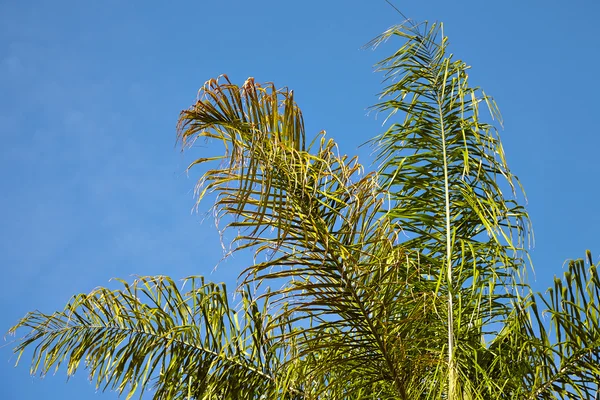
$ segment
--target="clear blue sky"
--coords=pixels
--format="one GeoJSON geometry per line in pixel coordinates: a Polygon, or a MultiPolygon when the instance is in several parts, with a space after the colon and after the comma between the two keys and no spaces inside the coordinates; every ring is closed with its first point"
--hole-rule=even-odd
{"type": "MultiPolygon", "coordinates": [[[[359,50],[361,46],[401,18],[382,0],[229,1],[32,1],[0,0],[0,266],[2,273],[0,296],[0,329],[4,332],[28,311],[36,308],[49,312],[62,307],[73,294],[108,284],[110,277],[163,274],[178,278],[199,273],[231,282],[241,268],[241,260],[230,261],[211,274],[222,254],[212,220],[191,212],[195,179],[184,174],[186,162],[200,151],[182,157],[175,147],[175,126],[179,111],[191,105],[201,84],[224,72],[240,85],[248,76],[293,88],[305,115],[308,133],[324,129],[339,142],[342,152],[354,154],[357,146],[382,129],[364,109],[376,101],[380,77],[372,73],[372,65],[386,53],[359,50]]],[[[537,241],[532,253],[536,271],[535,288],[544,291],[569,257],[582,257],[587,248],[599,259],[600,194],[599,127],[600,92],[598,22],[600,3],[594,0],[489,2],[478,0],[394,1],[397,6],[414,20],[443,20],[454,53],[472,66],[471,81],[496,98],[505,119],[503,138],[509,163],[526,188],[537,241]]],[[[0,399],[116,399],[114,393],[96,394],[82,369],[67,385],[64,370],[43,380],[29,377],[27,359],[15,369],[9,345],[0,348],[0,399]]]]}

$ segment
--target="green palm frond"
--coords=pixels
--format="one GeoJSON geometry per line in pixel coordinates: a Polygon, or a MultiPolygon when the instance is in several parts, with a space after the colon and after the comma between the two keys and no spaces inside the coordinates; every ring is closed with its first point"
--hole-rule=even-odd
{"type": "MultiPolygon", "coordinates": [[[[397,227],[376,217],[383,201],[376,174],[361,175],[363,167],[356,161],[337,154],[335,143],[320,133],[306,150],[301,150],[295,141],[280,141],[261,129],[230,128],[246,117],[237,109],[222,116],[222,122],[210,118],[210,130],[182,130],[180,137],[219,137],[227,148],[236,147],[237,158],[205,173],[201,179],[200,199],[208,192],[217,192],[216,213],[219,217],[233,217],[227,226],[242,230],[234,239],[239,249],[254,248],[258,260],[266,256],[266,261],[258,262],[244,271],[247,281],[284,281],[283,287],[267,294],[268,301],[280,308],[280,316],[310,327],[298,332],[299,357],[321,351],[322,357],[308,379],[316,381],[321,372],[343,370],[342,375],[358,379],[329,380],[323,390],[348,394],[365,387],[365,382],[380,387],[391,386],[396,394],[405,392],[416,378],[415,371],[429,367],[435,357],[422,340],[420,330],[426,330],[436,302],[423,288],[433,284],[413,278],[419,274],[401,249],[395,246],[397,227]]],[[[209,126],[205,114],[191,112],[184,113],[182,126],[209,126]]],[[[228,85],[229,94],[244,91],[228,85]]],[[[214,108],[205,99],[200,108],[214,108]]],[[[245,108],[259,108],[259,102],[245,108]]],[[[208,157],[197,162],[213,161],[208,157]]],[[[273,328],[281,322],[275,318],[273,328]]],[[[212,89],[217,93],[223,93],[222,89],[212,89]]],[[[219,98],[210,94],[209,99],[219,98]]]]}
{"type": "MultiPolygon", "coordinates": [[[[447,53],[447,41],[440,24],[413,25],[407,23],[391,28],[371,43],[375,47],[392,37],[398,37],[405,42],[395,53],[378,64],[388,83],[381,95],[382,101],[373,108],[377,111],[389,114],[388,118],[398,116],[402,121],[393,123],[387,131],[373,140],[381,166],[378,170],[392,202],[385,216],[400,225],[404,233],[403,247],[414,251],[431,266],[432,275],[438,282],[437,291],[447,299],[448,375],[448,397],[453,398],[461,391],[456,381],[462,373],[457,368],[473,358],[475,352],[482,347],[480,337],[491,323],[500,321],[508,315],[516,275],[524,268],[524,247],[529,225],[527,213],[516,201],[503,197],[502,188],[515,192],[518,181],[508,169],[500,140],[494,127],[480,120],[479,107],[486,104],[493,117],[501,118],[493,99],[468,84],[467,64],[447,53]]],[[[468,380],[463,380],[464,391],[473,383],[468,380]]]]}
{"type": "Polygon", "coordinates": [[[273,398],[292,398],[300,392],[289,384],[292,376],[281,378],[281,364],[290,354],[285,344],[274,340],[271,332],[265,330],[270,317],[260,310],[247,291],[243,293],[242,312],[235,312],[230,308],[225,286],[205,282],[200,276],[185,280],[191,286],[187,292],[181,292],[172,280],[165,277],[142,277],[129,284],[123,282],[124,290],[95,289],[92,293],[76,295],[63,311],[48,315],[37,311],[29,313],[9,332],[14,334],[20,328],[29,330],[16,349],[20,357],[27,347],[34,346],[31,372],[44,374],[66,363],[68,376],[73,375],[83,362],[98,389],[108,389],[127,394],[128,399],[139,389],[141,395],[152,386],[154,399],[255,399],[261,393],[273,398]]]}
{"type": "Polygon", "coordinates": [[[547,308],[544,313],[549,315],[551,322],[550,333],[543,332],[544,343],[546,350],[544,363],[540,363],[529,399],[551,399],[562,398],[597,399],[599,395],[600,373],[600,278],[597,270],[598,266],[593,263],[591,254],[588,250],[586,260],[581,259],[569,261],[568,269],[564,274],[564,279],[555,278],[554,287],[548,289],[548,297],[540,297],[547,308]]]}
{"type": "MultiPolygon", "coordinates": [[[[481,272],[504,268],[521,269],[524,260],[508,250],[523,250],[529,225],[527,213],[515,200],[503,198],[503,188],[515,191],[518,181],[508,169],[500,140],[493,126],[479,120],[479,107],[487,105],[492,115],[499,118],[498,109],[491,98],[468,84],[468,65],[447,53],[447,39],[441,31],[441,25],[422,26],[394,26],[371,44],[376,46],[394,36],[404,39],[403,46],[379,64],[378,69],[384,73],[389,84],[381,95],[383,101],[374,107],[375,111],[389,113],[389,118],[399,113],[403,122],[393,123],[387,131],[372,141],[376,145],[382,179],[394,203],[387,213],[388,217],[400,223],[408,239],[403,242],[404,247],[417,249],[433,262],[445,259],[447,247],[451,247],[452,264],[472,266],[475,258],[481,272]]],[[[454,278],[458,287],[465,283],[458,268],[454,278]]]]}

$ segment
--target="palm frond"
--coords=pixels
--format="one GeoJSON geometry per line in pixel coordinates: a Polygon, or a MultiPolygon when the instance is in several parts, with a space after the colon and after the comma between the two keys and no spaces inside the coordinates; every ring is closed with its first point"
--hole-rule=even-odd
{"type": "Polygon", "coordinates": [[[540,297],[547,308],[544,313],[550,316],[551,324],[550,333],[543,332],[544,344],[547,349],[545,361],[537,376],[529,398],[533,399],[540,398],[548,399],[561,398],[596,399],[600,394],[599,388],[600,378],[600,278],[597,270],[598,266],[593,263],[591,254],[588,250],[586,259],[571,260],[563,279],[555,278],[554,287],[549,288],[547,297],[540,297]]]}
{"type": "MultiPolygon", "coordinates": [[[[393,123],[387,131],[373,140],[380,165],[379,173],[392,201],[384,216],[400,224],[406,238],[401,245],[415,252],[431,266],[432,274],[438,283],[437,291],[447,300],[448,382],[449,399],[458,396],[457,380],[462,372],[455,370],[463,363],[459,358],[471,359],[476,348],[482,345],[476,340],[493,321],[499,322],[510,313],[510,302],[514,273],[520,274],[524,266],[525,244],[529,225],[527,213],[516,201],[503,197],[502,188],[515,192],[519,182],[508,169],[500,140],[494,127],[480,120],[479,109],[482,104],[487,105],[493,117],[501,118],[492,98],[468,84],[467,65],[447,52],[448,43],[440,24],[424,25],[405,24],[391,28],[371,43],[375,47],[392,37],[399,37],[405,42],[398,50],[377,65],[388,83],[381,95],[382,101],[373,108],[378,112],[387,113],[389,118],[398,114],[402,121],[393,123]]],[[[466,389],[472,382],[463,381],[466,389]]]]}
{"type": "MultiPolygon", "coordinates": [[[[178,135],[183,147],[190,147],[200,138],[217,139],[225,145],[225,155],[208,158],[202,158],[193,162],[189,167],[209,161],[219,160],[230,168],[214,170],[206,174],[205,178],[214,180],[221,185],[238,183],[239,199],[246,199],[253,191],[253,182],[259,173],[265,190],[270,190],[272,180],[276,179],[252,154],[268,154],[269,149],[276,149],[280,146],[287,146],[302,151],[305,146],[304,124],[301,112],[294,101],[293,92],[286,89],[276,89],[273,84],[262,85],[255,83],[253,78],[249,78],[242,87],[232,84],[225,74],[217,79],[211,79],[200,89],[197,103],[188,110],[181,111],[178,127],[178,135]],[[235,169],[238,174],[227,174],[235,169]],[[226,82],[221,84],[218,79],[222,79],[226,82]]],[[[205,187],[204,191],[212,189],[210,185],[205,187]]],[[[203,198],[203,193],[199,193],[199,199],[203,198]]]]}
{"type": "MultiPolygon", "coordinates": [[[[201,179],[200,200],[207,192],[217,192],[216,213],[220,218],[231,217],[228,228],[241,229],[233,240],[238,246],[234,249],[255,248],[257,262],[243,273],[247,282],[283,282],[282,287],[266,294],[267,301],[280,310],[279,316],[308,327],[297,331],[300,358],[319,351],[321,357],[307,380],[317,382],[321,373],[344,370],[340,374],[358,379],[331,379],[314,393],[353,393],[364,388],[366,382],[379,393],[404,393],[415,383],[415,370],[429,368],[435,356],[416,331],[427,330],[436,300],[422,291],[432,283],[411,277],[419,275],[402,250],[395,245],[397,227],[376,217],[384,199],[375,174],[361,175],[363,168],[357,161],[337,154],[335,143],[320,133],[305,151],[294,142],[273,139],[267,126],[242,133],[228,128],[244,118],[235,110],[218,121],[211,119],[210,131],[183,130],[179,136],[191,138],[195,135],[220,138],[227,148],[237,147],[237,158],[205,173],[201,179]]],[[[205,114],[185,113],[183,126],[209,126],[205,114]]],[[[281,322],[275,317],[272,327],[277,328],[281,322]]],[[[231,88],[231,93],[238,93],[240,89],[231,88]]],[[[204,157],[199,163],[214,159],[204,157]]]]}
{"type": "Polygon", "coordinates": [[[29,330],[15,350],[21,356],[26,348],[34,347],[31,371],[33,375],[39,371],[42,375],[65,364],[69,376],[74,374],[83,362],[98,390],[114,390],[131,398],[136,392],[153,391],[153,399],[253,399],[264,393],[271,398],[292,398],[300,392],[290,384],[290,376],[281,378],[281,364],[289,355],[285,344],[275,341],[271,333],[264,329],[269,323],[269,315],[259,310],[247,291],[243,293],[243,308],[237,313],[230,308],[225,286],[204,282],[203,277],[193,277],[186,280],[191,286],[188,292],[181,292],[171,279],[159,276],[138,278],[131,285],[123,282],[124,290],[95,289],[92,293],[76,295],[63,311],[48,315],[36,311],[30,313],[9,331],[13,334],[19,329],[29,330]]]}
{"type": "MultiPolygon", "coordinates": [[[[523,250],[529,225],[527,213],[515,200],[503,198],[503,187],[514,191],[519,187],[517,178],[511,174],[506,163],[503,149],[495,127],[479,120],[479,107],[487,104],[493,117],[499,118],[499,112],[492,98],[468,84],[468,65],[446,53],[448,43],[439,25],[412,27],[398,26],[392,28],[371,43],[376,46],[394,36],[404,39],[404,46],[377,65],[390,83],[381,94],[383,101],[374,107],[375,111],[403,115],[403,121],[392,124],[386,132],[373,140],[381,165],[379,169],[383,182],[394,202],[386,214],[395,221],[399,221],[408,239],[402,243],[405,247],[414,248],[433,260],[444,259],[448,245],[447,238],[451,239],[452,265],[473,265],[475,256],[486,255],[478,263],[481,271],[498,270],[499,264],[505,263],[504,268],[518,269],[523,266],[523,258],[515,258],[514,250],[523,250]],[[450,233],[445,222],[448,215],[450,219],[450,233]]],[[[459,288],[466,279],[459,279],[456,284],[459,288]]],[[[459,277],[461,269],[457,269],[454,279],[459,277]]]]}

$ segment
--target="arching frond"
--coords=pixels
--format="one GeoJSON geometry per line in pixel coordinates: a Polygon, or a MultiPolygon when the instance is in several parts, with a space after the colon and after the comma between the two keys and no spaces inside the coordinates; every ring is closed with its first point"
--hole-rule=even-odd
{"type": "MultiPolygon", "coordinates": [[[[420,338],[437,335],[422,335],[420,331],[436,327],[430,321],[438,300],[429,295],[433,283],[421,279],[418,263],[409,263],[403,251],[395,245],[397,227],[376,217],[384,199],[375,174],[361,175],[363,168],[357,161],[337,154],[335,143],[321,134],[304,151],[293,141],[274,139],[267,125],[248,130],[235,122],[245,118],[235,110],[218,121],[201,113],[185,112],[180,136],[189,138],[198,136],[219,137],[227,148],[236,147],[236,158],[205,173],[201,179],[200,199],[208,192],[217,192],[216,213],[220,218],[228,218],[228,227],[240,229],[234,240],[238,249],[255,248],[257,263],[245,271],[245,280],[255,282],[278,282],[282,288],[268,292],[267,301],[280,310],[278,315],[285,321],[289,318],[305,328],[297,331],[299,358],[318,353],[319,359],[307,379],[312,382],[335,372],[354,379],[328,379],[325,386],[314,388],[315,396],[325,394],[349,395],[370,386],[374,393],[400,394],[402,399],[420,377],[415,372],[432,366],[436,347],[420,338]],[[210,130],[200,132],[186,127],[195,126],[208,127],[210,120],[210,130]]],[[[228,86],[229,93],[237,93],[241,90],[228,86]]],[[[272,327],[277,329],[281,321],[275,318],[272,327]]],[[[206,157],[198,163],[214,160],[206,157]]],[[[200,108],[212,108],[204,103],[200,108]]]]}
{"type": "Polygon", "coordinates": [[[67,375],[73,375],[78,368],[85,366],[98,389],[113,390],[131,397],[139,390],[140,397],[144,391],[152,392],[155,399],[255,399],[267,394],[268,398],[295,398],[301,393],[290,380],[294,375],[286,375],[280,366],[289,356],[290,344],[275,340],[272,332],[266,330],[270,317],[260,310],[247,291],[243,293],[242,311],[236,312],[230,308],[225,286],[205,282],[202,277],[191,277],[185,283],[192,286],[184,293],[167,277],[141,277],[121,290],[96,289],[90,293],[75,296],[63,310],[49,315],[37,311],[29,313],[9,332],[14,334],[18,329],[29,329],[16,349],[21,355],[26,349],[34,346],[31,372],[44,374],[66,363],[67,375]]]}

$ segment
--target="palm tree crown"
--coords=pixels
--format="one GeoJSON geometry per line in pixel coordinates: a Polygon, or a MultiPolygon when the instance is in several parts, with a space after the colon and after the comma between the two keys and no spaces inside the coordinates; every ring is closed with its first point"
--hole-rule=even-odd
{"type": "Polygon", "coordinates": [[[321,132],[307,142],[302,115],[292,91],[248,80],[238,87],[225,76],[210,80],[201,88],[197,102],[180,116],[177,136],[185,149],[197,140],[211,139],[223,144],[224,151],[192,162],[209,166],[197,185],[198,201],[214,193],[214,215],[234,234],[230,253],[251,248],[257,261],[241,272],[240,305],[232,306],[225,286],[205,282],[201,276],[187,278],[185,292],[168,277],[142,277],[118,290],[99,289],[75,296],[63,310],[50,315],[30,312],[10,332],[27,329],[15,352],[33,348],[32,372],[44,373],[65,363],[69,375],[84,363],[98,387],[132,395],[147,392],[157,399],[531,399],[596,398],[600,372],[600,279],[590,256],[572,262],[563,280],[557,279],[545,298],[533,292],[524,277],[530,231],[528,214],[515,198],[521,185],[508,168],[496,126],[483,120],[502,121],[493,99],[468,83],[468,65],[448,54],[448,42],[441,25],[405,23],[391,28],[369,44],[375,47],[391,38],[401,40],[401,47],[376,66],[384,74],[384,87],[374,111],[385,114],[390,127],[371,141],[379,168],[367,173],[356,157],[341,156],[334,141],[321,132]]]}

